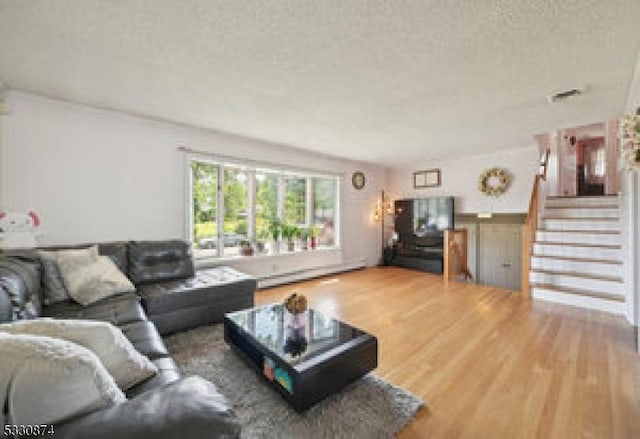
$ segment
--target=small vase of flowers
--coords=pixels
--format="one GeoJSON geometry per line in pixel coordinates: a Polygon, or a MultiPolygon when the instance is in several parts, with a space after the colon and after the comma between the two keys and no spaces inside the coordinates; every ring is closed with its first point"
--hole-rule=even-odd
{"type": "Polygon", "coordinates": [[[624,163],[624,167],[629,170],[640,170],[640,108],[639,106],[635,113],[627,116],[621,120],[622,136],[622,145],[621,152],[624,163]]]}
{"type": "Polygon", "coordinates": [[[286,312],[286,326],[290,328],[296,329],[304,328],[306,322],[307,300],[304,295],[299,295],[294,293],[286,298],[283,304],[286,312]]]}

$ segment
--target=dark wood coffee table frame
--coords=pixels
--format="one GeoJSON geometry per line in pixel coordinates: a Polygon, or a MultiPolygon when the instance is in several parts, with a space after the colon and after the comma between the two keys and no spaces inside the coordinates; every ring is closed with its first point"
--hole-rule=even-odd
{"type": "Polygon", "coordinates": [[[365,333],[338,346],[300,363],[292,366],[254,338],[230,319],[225,316],[224,323],[224,339],[239,355],[250,366],[284,398],[297,412],[303,412],[321,400],[339,391],[349,384],[358,379],[377,367],[378,355],[378,346],[377,339],[372,335],[365,333]],[[276,381],[269,380],[263,373],[263,366],[265,356],[274,362],[277,368],[281,368],[287,372],[292,380],[293,393],[289,392],[276,381]]]}

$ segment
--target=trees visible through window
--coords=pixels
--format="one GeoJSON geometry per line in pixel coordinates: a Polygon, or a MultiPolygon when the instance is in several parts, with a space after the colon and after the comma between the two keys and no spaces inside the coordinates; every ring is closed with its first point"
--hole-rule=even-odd
{"type": "Polygon", "coordinates": [[[305,225],[306,221],[306,185],[307,181],[305,178],[297,177],[285,177],[285,193],[284,216],[284,222],[288,224],[297,225],[305,225]]]}
{"type": "Polygon", "coordinates": [[[258,171],[255,175],[256,189],[255,208],[256,248],[257,251],[268,252],[273,249],[267,248],[267,244],[273,241],[272,225],[275,218],[278,218],[278,185],[279,179],[278,174],[258,171]]]}
{"type": "Polygon", "coordinates": [[[192,232],[191,238],[196,247],[201,250],[200,254],[203,256],[213,256],[217,255],[216,249],[218,233],[217,226],[218,204],[218,166],[203,162],[192,161],[190,164],[191,180],[191,214],[193,219],[192,232]]]}
{"type": "Polygon", "coordinates": [[[196,257],[218,257],[247,256],[257,254],[274,254],[282,252],[302,251],[318,247],[332,247],[338,245],[338,205],[339,179],[335,176],[316,176],[272,170],[234,164],[219,163],[192,158],[189,162],[190,182],[190,231],[196,257]]]}
{"type": "Polygon", "coordinates": [[[223,256],[237,256],[242,243],[248,240],[249,216],[248,183],[248,173],[244,170],[232,168],[224,168],[224,188],[223,192],[224,200],[223,247],[223,256]]]}

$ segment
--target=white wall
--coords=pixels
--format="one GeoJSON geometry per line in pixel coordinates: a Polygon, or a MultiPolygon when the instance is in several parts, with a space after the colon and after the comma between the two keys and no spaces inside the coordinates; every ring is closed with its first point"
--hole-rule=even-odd
{"type": "Polygon", "coordinates": [[[186,183],[184,153],[176,149],[181,145],[198,150],[235,157],[334,172],[344,172],[342,198],[342,251],[278,258],[276,264],[257,259],[254,265],[242,262],[243,268],[258,276],[322,265],[348,263],[362,259],[369,265],[377,263],[380,255],[379,225],[371,220],[376,199],[385,185],[385,170],[381,167],[332,158],[262,141],[75,104],[57,101],[19,92],[10,92],[8,97],[9,115],[3,117],[4,152],[0,180],[2,184],[0,197],[8,209],[33,209],[41,215],[43,222],[42,245],[133,239],[139,240],[152,239],[185,238],[186,183]],[[367,178],[366,188],[357,192],[350,184],[351,173],[356,170],[364,171],[367,178]]]}
{"type": "MultiPolygon", "coordinates": [[[[638,171],[621,171],[621,218],[624,261],[624,278],[627,304],[628,302],[627,317],[631,324],[638,325],[640,317],[640,275],[637,262],[640,261],[640,230],[638,224],[640,217],[640,180],[638,176],[638,171]]],[[[640,104],[640,56],[639,54],[630,86],[625,114],[633,113],[640,104]]],[[[638,338],[637,350],[640,351],[640,338],[638,338]]]]}
{"type": "Polygon", "coordinates": [[[456,212],[463,213],[490,212],[495,213],[515,213],[527,211],[534,175],[537,169],[539,158],[537,146],[533,142],[530,147],[507,150],[496,153],[462,157],[458,159],[417,163],[413,169],[395,170],[390,172],[389,186],[394,198],[404,198],[438,196],[455,196],[456,212]],[[478,178],[484,170],[497,166],[509,170],[513,177],[511,186],[505,194],[497,198],[484,196],[478,189],[478,178]],[[413,171],[433,168],[441,168],[442,185],[436,188],[413,189],[413,171]]]}
{"type": "Polygon", "coordinates": [[[8,109],[6,99],[7,91],[3,81],[0,77],[0,207],[2,207],[4,203],[3,196],[4,176],[3,168],[5,136],[4,135],[4,121],[6,117],[5,113],[7,113],[8,109]]]}
{"type": "Polygon", "coordinates": [[[635,67],[633,74],[632,80],[629,88],[629,92],[627,100],[627,112],[635,111],[638,106],[640,106],[640,54],[638,54],[635,67]]]}
{"type": "Polygon", "coordinates": [[[5,134],[4,121],[7,116],[0,113],[0,209],[4,204],[4,191],[3,189],[5,185],[4,180],[5,180],[4,163],[5,147],[4,149],[5,141],[5,134]]]}
{"type": "Polygon", "coordinates": [[[630,323],[637,324],[640,313],[636,306],[638,299],[637,291],[638,289],[638,270],[636,261],[640,260],[640,249],[638,245],[638,218],[640,218],[640,207],[638,203],[638,188],[639,182],[637,172],[622,171],[621,178],[621,196],[620,205],[622,240],[622,247],[623,255],[625,292],[626,300],[628,306],[626,316],[630,323]]]}

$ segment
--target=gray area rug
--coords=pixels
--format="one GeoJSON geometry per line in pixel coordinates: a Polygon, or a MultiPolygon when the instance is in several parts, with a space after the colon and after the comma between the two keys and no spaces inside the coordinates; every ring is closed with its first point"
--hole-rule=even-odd
{"type": "Polygon", "coordinates": [[[371,374],[352,384],[339,393],[326,399],[302,414],[297,413],[252,369],[241,360],[224,342],[222,325],[214,325],[180,333],[167,338],[166,343],[173,357],[185,375],[200,375],[215,383],[232,404],[243,426],[242,438],[392,438],[412,419],[424,403],[418,397],[371,374]]]}

